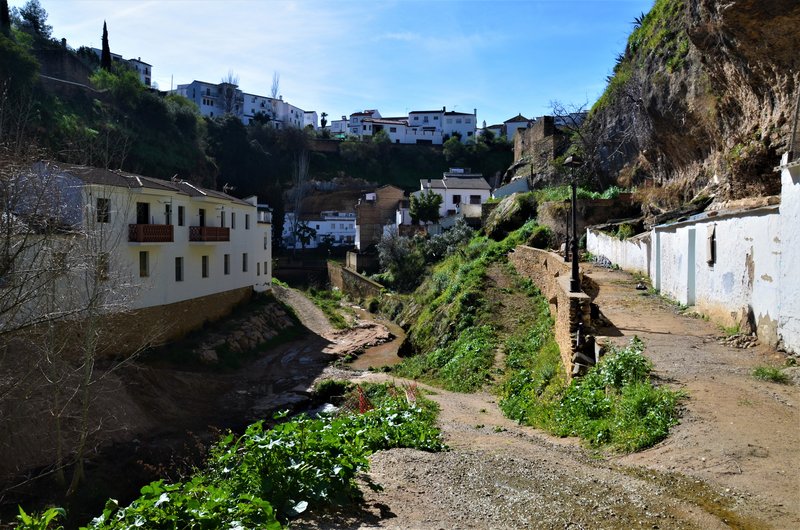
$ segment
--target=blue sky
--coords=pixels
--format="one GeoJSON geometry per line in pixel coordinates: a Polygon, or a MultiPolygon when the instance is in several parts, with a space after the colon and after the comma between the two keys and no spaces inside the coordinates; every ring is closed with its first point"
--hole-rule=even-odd
{"type": "MultiPolygon", "coordinates": [[[[269,96],[274,71],[280,74],[280,92],[286,100],[303,109],[329,113],[329,120],[360,110],[378,108],[383,116],[405,115],[408,111],[442,108],[464,112],[477,108],[479,122],[499,123],[520,113],[529,118],[549,113],[554,100],[570,105],[590,105],[601,95],[617,54],[623,51],[635,17],[651,8],[653,0],[525,0],[491,1],[467,0],[340,0],[336,1],[238,0],[40,0],[56,38],[66,37],[70,46],[100,46],[103,20],[107,20],[111,50],[127,58],[138,57],[153,65],[153,78],[162,90],[197,79],[217,83],[232,70],[244,91],[269,96]]],[[[25,0],[10,0],[10,6],[21,6],[25,0]]]]}

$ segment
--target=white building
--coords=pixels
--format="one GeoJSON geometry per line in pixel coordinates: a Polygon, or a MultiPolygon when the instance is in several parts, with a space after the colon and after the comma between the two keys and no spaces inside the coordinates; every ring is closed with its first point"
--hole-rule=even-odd
{"type": "MultiPolygon", "coordinates": [[[[409,144],[425,144],[442,145],[450,136],[459,135],[463,144],[474,138],[476,132],[477,122],[476,110],[472,114],[449,111],[444,106],[441,110],[421,111],[411,111],[406,117],[382,117],[378,111],[373,109],[351,114],[347,123],[346,135],[362,138],[368,138],[380,131],[386,132],[392,143],[409,144]]],[[[341,122],[345,120],[344,115],[341,120],[336,120],[331,123],[332,133],[336,134],[342,126],[341,122]]]]}
{"type": "MultiPolygon", "coordinates": [[[[313,230],[313,236],[305,247],[306,249],[316,248],[325,243],[335,246],[354,246],[356,234],[356,212],[323,211],[315,215],[302,215],[299,222],[313,230]]],[[[303,248],[303,244],[294,233],[295,223],[295,212],[287,212],[285,216],[282,237],[286,247],[298,249],[303,248]]]]}
{"type": "Polygon", "coordinates": [[[440,195],[442,199],[439,215],[443,217],[454,215],[460,211],[462,205],[483,205],[491,196],[491,187],[481,174],[470,173],[469,169],[461,168],[451,168],[450,171],[444,173],[442,179],[420,179],[420,190],[413,194],[425,193],[429,190],[440,195]]]}
{"type": "Polygon", "coordinates": [[[303,127],[309,127],[309,126],[315,130],[319,129],[318,122],[319,124],[318,115],[316,111],[304,111],[304,123],[303,127]]]}
{"type": "Polygon", "coordinates": [[[289,127],[302,128],[309,124],[316,124],[317,116],[316,111],[306,111],[283,100],[282,96],[275,98],[242,92],[237,85],[229,83],[210,83],[196,80],[186,84],[180,84],[174,92],[194,102],[203,116],[212,117],[231,114],[239,118],[245,125],[249,124],[260,115],[278,129],[289,127]]]}
{"type": "Polygon", "coordinates": [[[797,272],[800,268],[800,232],[796,229],[800,221],[800,159],[792,160],[785,154],[778,169],[781,174],[781,197],[762,198],[760,205],[751,203],[746,207],[729,204],[726,208],[702,213],[685,220],[658,225],[647,233],[621,241],[615,237],[591,228],[587,229],[587,250],[596,255],[603,255],[626,270],[638,270],[649,275],[656,289],[683,304],[694,307],[725,327],[740,326],[744,332],[750,326],[762,342],[772,345],[781,345],[789,351],[800,352],[800,284],[797,280],[797,272]]]}
{"type": "Polygon", "coordinates": [[[129,59],[128,63],[137,73],[139,77],[140,82],[149,88],[151,86],[152,72],[152,65],[142,61],[140,57],[136,59],[129,59]]]}
{"type": "Polygon", "coordinates": [[[127,284],[136,286],[125,309],[136,309],[167,305],[244,288],[260,292],[271,289],[271,224],[268,216],[258,212],[256,197],[241,200],[220,192],[204,189],[183,181],[171,182],[123,172],[77,166],[50,165],[44,170],[57,175],[62,187],[80,190],[71,208],[80,226],[103,232],[110,271],[126,278],[127,284]]]}

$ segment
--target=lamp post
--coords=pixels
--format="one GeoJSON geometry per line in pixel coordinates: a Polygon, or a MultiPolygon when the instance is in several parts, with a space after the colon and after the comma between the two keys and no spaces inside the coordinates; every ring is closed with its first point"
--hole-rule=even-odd
{"type": "Polygon", "coordinates": [[[572,197],[571,211],[572,209],[572,238],[571,242],[572,250],[572,267],[570,281],[570,292],[575,293],[580,292],[580,281],[579,276],[578,253],[577,222],[576,193],[577,183],[575,179],[574,172],[575,168],[582,167],[583,161],[576,155],[570,155],[564,162],[564,166],[569,167],[570,171],[572,197]]]}
{"type": "Polygon", "coordinates": [[[569,229],[570,221],[571,209],[566,207],[572,202],[569,198],[564,200],[564,209],[566,213],[565,222],[565,232],[564,255],[564,263],[569,262],[569,254],[570,250],[569,248],[570,242],[569,229]]]}

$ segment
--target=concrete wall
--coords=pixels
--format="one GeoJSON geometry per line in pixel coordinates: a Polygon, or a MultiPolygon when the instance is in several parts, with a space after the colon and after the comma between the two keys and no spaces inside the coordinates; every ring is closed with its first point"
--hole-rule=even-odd
{"type": "Polygon", "coordinates": [[[551,314],[554,318],[556,340],[560,348],[562,361],[567,374],[573,374],[574,356],[578,350],[577,339],[579,324],[583,324],[583,329],[587,332],[591,329],[590,310],[591,298],[583,292],[569,293],[570,264],[564,262],[562,256],[546,251],[526,246],[519,246],[509,256],[509,260],[520,274],[529,278],[536,284],[549,302],[551,314]]]}
{"type": "Polygon", "coordinates": [[[637,272],[651,276],[651,233],[649,232],[633,237],[621,240],[617,237],[596,229],[588,228],[586,232],[586,241],[587,251],[597,256],[602,256],[607,258],[613,263],[618,265],[626,271],[637,272]]]}
{"type": "Polygon", "coordinates": [[[800,161],[796,160],[790,165],[788,155],[783,156],[781,173],[782,194],[780,207],[779,234],[781,248],[779,282],[779,304],[780,308],[779,331],[784,347],[788,350],[800,353],[800,280],[798,276],[800,272],[800,161]]]}

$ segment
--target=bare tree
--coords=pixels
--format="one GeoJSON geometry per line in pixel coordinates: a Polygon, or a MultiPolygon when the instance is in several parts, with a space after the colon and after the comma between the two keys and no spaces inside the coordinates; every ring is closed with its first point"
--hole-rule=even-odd
{"type": "Polygon", "coordinates": [[[272,99],[277,99],[279,94],[280,80],[280,76],[279,72],[275,71],[273,75],[272,83],[270,92],[272,99]]]}
{"type": "Polygon", "coordinates": [[[222,78],[220,87],[221,93],[222,111],[227,114],[238,114],[241,109],[241,93],[238,89],[239,81],[239,77],[231,70],[229,70],[228,74],[222,78]]]}

